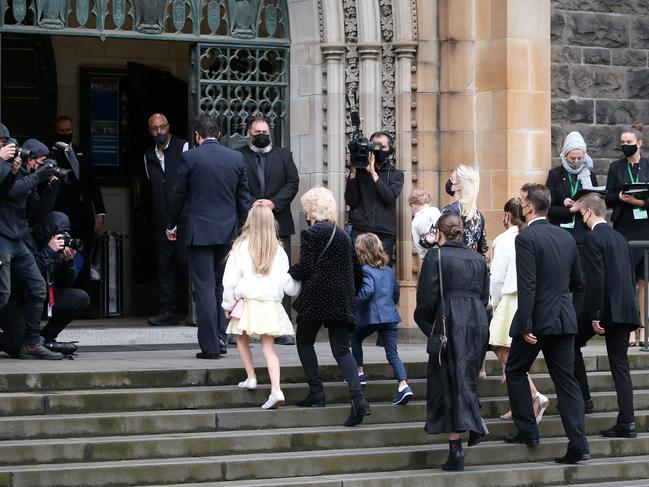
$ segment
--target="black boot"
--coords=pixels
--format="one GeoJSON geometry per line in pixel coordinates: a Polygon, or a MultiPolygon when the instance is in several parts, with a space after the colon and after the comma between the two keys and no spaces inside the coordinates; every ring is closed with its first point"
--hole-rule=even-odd
{"type": "Polygon", "coordinates": [[[482,433],[477,433],[473,431],[469,431],[469,440],[467,446],[470,447],[474,446],[478,444],[483,440],[484,434],[482,433]]]}
{"type": "Polygon", "coordinates": [[[351,427],[355,426],[359,424],[363,421],[364,417],[371,415],[371,409],[369,403],[365,399],[361,399],[357,401],[352,401],[351,410],[350,414],[347,420],[345,421],[344,426],[351,427]]]}
{"type": "Polygon", "coordinates": [[[309,395],[305,398],[301,400],[296,402],[296,405],[300,407],[324,407],[326,404],[326,397],[324,392],[318,393],[309,392],[309,395]]]}
{"type": "Polygon", "coordinates": [[[464,471],[464,452],[462,446],[461,440],[449,440],[449,456],[446,463],[440,468],[447,471],[464,471]]]}

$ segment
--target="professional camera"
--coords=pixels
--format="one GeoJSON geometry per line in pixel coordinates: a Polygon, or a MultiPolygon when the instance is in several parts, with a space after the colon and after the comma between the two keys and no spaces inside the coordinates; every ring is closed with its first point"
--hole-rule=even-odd
{"type": "Polygon", "coordinates": [[[72,180],[71,173],[72,175],[72,170],[59,167],[56,160],[49,158],[43,161],[43,165],[50,165],[54,170],[54,176],[58,178],[62,183],[70,184],[72,180]]]}
{"type": "Polygon", "coordinates": [[[68,232],[64,232],[60,235],[62,235],[64,242],[64,246],[72,249],[78,251],[82,251],[84,246],[82,239],[73,239],[68,232]]]}
{"type": "MultiPolygon", "coordinates": [[[[347,146],[350,154],[352,167],[366,169],[369,163],[368,157],[371,151],[380,151],[384,148],[381,143],[368,140],[364,135],[361,129],[361,121],[358,110],[350,110],[351,123],[354,130],[351,140],[347,146]]],[[[347,105],[351,108],[351,104],[347,95],[347,105]]]]}
{"type": "Polygon", "coordinates": [[[15,138],[8,138],[7,141],[5,145],[15,144],[15,156],[13,157],[19,157],[24,161],[26,161],[31,158],[31,151],[29,150],[24,149],[20,146],[18,144],[15,138]]]}

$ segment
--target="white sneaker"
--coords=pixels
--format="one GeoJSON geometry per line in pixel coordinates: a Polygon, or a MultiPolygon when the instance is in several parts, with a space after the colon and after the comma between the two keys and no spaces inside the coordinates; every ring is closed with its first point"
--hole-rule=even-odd
{"type": "Polygon", "coordinates": [[[549,399],[538,391],[533,402],[538,400],[539,405],[539,409],[536,415],[536,422],[538,425],[541,421],[544,413],[549,404],[549,399]]]}
{"type": "Polygon", "coordinates": [[[241,388],[249,390],[253,390],[257,388],[257,382],[256,378],[247,378],[246,380],[238,383],[238,387],[241,388]]]}
{"type": "Polygon", "coordinates": [[[271,393],[268,399],[261,407],[263,409],[275,409],[281,405],[285,402],[285,397],[281,391],[275,395],[271,393]]]}

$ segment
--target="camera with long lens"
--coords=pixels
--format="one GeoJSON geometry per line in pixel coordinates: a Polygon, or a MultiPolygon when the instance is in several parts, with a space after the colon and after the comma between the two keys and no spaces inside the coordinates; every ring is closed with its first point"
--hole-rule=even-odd
{"type": "Polygon", "coordinates": [[[59,179],[62,182],[69,185],[72,181],[72,170],[59,167],[57,161],[53,159],[49,158],[43,161],[43,165],[50,165],[53,169],[53,175],[59,179]]]}
{"type": "Polygon", "coordinates": [[[347,146],[350,154],[351,164],[353,168],[357,168],[366,169],[370,161],[368,157],[371,152],[377,152],[383,150],[382,143],[372,141],[365,137],[361,128],[361,119],[358,110],[351,110],[351,103],[347,95],[347,103],[350,108],[350,112],[351,124],[354,131],[350,141],[347,146]]]}
{"type": "Polygon", "coordinates": [[[68,185],[72,180],[72,170],[68,168],[62,168],[57,164],[61,161],[67,161],[66,151],[72,150],[68,144],[61,142],[56,142],[50,149],[50,158],[45,161],[45,163],[50,163],[55,169],[55,176],[68,185]]]}
{"type": "Polygon", "coordinates": [[[8,138],[6,144],[6,145],[15,144],[15,153],[14,157],[20,157],[24,161],[26,161],[32,157],[32,151],[25,149],[18,145],[17,141],[13,138],[8,138]]]}
{"type": "Polygon", "coordinates": [[[68,247],[76,251],[82,251],[84,246],[82,239],[75,239],[67,232],[62,232],[61,235],[63,239],[64,243],[64,247],[68,247]]]}

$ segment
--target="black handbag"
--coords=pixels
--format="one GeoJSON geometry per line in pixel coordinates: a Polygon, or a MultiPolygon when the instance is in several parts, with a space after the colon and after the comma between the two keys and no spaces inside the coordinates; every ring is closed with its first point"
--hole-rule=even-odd
{"type": "MultiPolygon", "coordinates": [[[[325,247],[320,253],[317,258],[314,267],[319,263],[332,242],[335,235],[336,230],[336,226],[334,223],[332,226],[332,232],[330,237],[325,247]]],[[[302,292],[296,297],[295,297],[292,303],[292,308],[299,313],[302,305],[302,301],[303,293],[302,292]]]]}
{"type": "Polygon", "coordinates": [[[439,365],[441,366],[446,353],[447,345],[447,334],[446,321],[445,302],[443,289],[441,259],[441,252],[439,247],[437,247],[440,295],[441,309],[441,319],[436,319],[432,329],[431,334],[428,338],[427,343],[427,352],[431,357],[433,356],[437,357],[439,365]],[[443,334],[435,333],[435,327],[440,320],[441,321],[443,334]]]}

